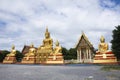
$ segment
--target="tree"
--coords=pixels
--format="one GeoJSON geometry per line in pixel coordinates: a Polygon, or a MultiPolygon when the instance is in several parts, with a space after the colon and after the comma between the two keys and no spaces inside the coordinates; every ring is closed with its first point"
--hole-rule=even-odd
{"type": "Polygon", "coordinates": [[[2,62],[6,56],[6,55],[10,53],[10,52],[6,50],[2,50],[0,56],[0,62],[2,62]]]}
{"type": "Polygon", "coordinates": [[[68,51],[67,49],[63,47],[62,50],[63,55],[65,60],[77,59],[77,53],[75,48],[70,48],[68,51]]]}
{"type": "Polygon", "coordinates": [[[114,27],[116,28],[112,31],[113,35],[112,34],[113,40],[111,40],[112,46],[112,50],[115,55],[119,61],[120,59],[120,25],[116,26],[118,27],[114,27]]]}
{"type": "Polygon", "coordinates": [[[19,51],[17,49],[16,54],[16,59],[19,63],[21,61],[24,55],[19,51]]]}
{"type": "Polygon", "coordinates": [[[62,47],[62,51],[64,58],[65,59],[69,59],[67,58],[68,52],[68,50],[66,48],[62,47]]]}
{"type": "Polygon", "coordinates": [[[76,48],[70,48],[69,51],[69,55],[70,55],[72,59],[77,59],[77,52],[76,48]]]}

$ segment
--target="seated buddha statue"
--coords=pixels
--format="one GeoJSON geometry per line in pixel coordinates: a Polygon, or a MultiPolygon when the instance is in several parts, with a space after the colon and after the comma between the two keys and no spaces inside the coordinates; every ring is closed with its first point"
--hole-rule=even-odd
{"type": "Polygon", "coordinates": [[[12,49],[10,53],[8,54],[7,55],[8,58],[7,59],[8,61],[9,57],[14,57],[16,54],[15,46],[13,45],[12,44],[12,49]]]}
{"type": "Polygon", "coordinates": [[[56,56],[57,54],[61,54],[62,52],[62,48],[59,44],[58,39],[56,42],[56,46],[53,51],[52,54],[54,55],[53,60],[56,60],[56,56]]]}
{"type": "Polygon", "coordinates": [[[59,44],[58,39],[56,42],[56,47],[55,47],[53,52],[55,53],[53,54],[57,54],[62,53],[62,48],[59,44]]]}
{"type": "Polygon", "coordinates": [[[6,56],[15,56],[16,54],[15,46],[13,44],[11,52],[9,52],[11,53],[6,56]]]}
{"type": "Polygon", "coordinates": [[[35,49],[33,44],[31,44],[30,48],[28,53],[25,54],[25,57],[28,57],[26,58],[28,61],[30,56],[35,56],[36,52],[36,49],[35,49]]]}
{"type": "Polygon", "coordinates": [[[100,43],[98,47],[98,52],[103,53],[107,52],[108,50],[108,45],[109,44],[105,43],[105,39],[102,35],[100,39],[100,43]]]}
{"type": "Polygon", "coordinates": [[[50,53],[53,49],[53,41],[50,37],[50,33],[48,32],[48,28],[46,28],[45,36],[45,40],[44,38],[43,43],[38,49],[40,53],[50,53]]]}

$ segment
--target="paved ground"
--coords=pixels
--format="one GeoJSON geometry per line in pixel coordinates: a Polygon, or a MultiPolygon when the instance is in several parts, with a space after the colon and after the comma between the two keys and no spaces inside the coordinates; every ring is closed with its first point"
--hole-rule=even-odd
{"type": "Polygon", "coordinates": [[[120,80],[120,71],[103,71],[99,69],[103,66],[87,65],[82,64],[72,65],[60,65],[55,66],[49,65],[50,66],[40,65],[24,65],[8,64],[0,64],[0,80],[120,80]],[[87,79],[89,78],[94,78],[92,79],[87,79]]]}

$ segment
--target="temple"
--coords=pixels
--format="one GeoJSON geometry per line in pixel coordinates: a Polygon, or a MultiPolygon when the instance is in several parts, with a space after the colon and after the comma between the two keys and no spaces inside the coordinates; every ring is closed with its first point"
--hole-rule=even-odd
{"type": "Polygon", "coordinates": [[[63,56],[61,52],[62,52],[62,50],[61,46],[60,46],[58,41],[56,41],[56,45],[54,49],[53,46],[53,40],[50,36],[50,34],[48,30],[48,28],[46,28],[45,34],[45,38],[43,40],[42,46],[41,44],[38,48],[34,48],[34,45],[31,45],[31,47],[24,47],[23,51],[22,51],[24,54],[25,55],[22,61],[23,64],[64,64],[64,61],[63,56]]]}
{"type": "Polygon", "coordinates": [[[77,59],[78,63],[92,63],[93,61],[93,56],[95,52],[94,51],[93,45],[91,44],[85,34],[82,32],[82,34],[76,46],[77,52],[77,59]]]}
{"type": "Polygon", "coordinates": [[[93,60],[93,63],[102,63],[100,64],[104,63],[108,64],[108,63],[112,64],[110,63],[117,63],[117,59],[116,58],[112,52],[113,51],[109,50],[109,47],[107,43],[105,43],[105,38],[102,36],[101,36],[99,45],[98,46],[98,51],[96,51],[96,54],[93,60]]]}
{"type": "Polygon", "coordinates": [[[3,63],[8,63],[9,64],[16,63],[16,59],[15,55],[16,57],[16,52],[14,44],[13,46],[12,44],[12,48],[10,53],[8,54],[7,55],[3,61],[3,63]]]}

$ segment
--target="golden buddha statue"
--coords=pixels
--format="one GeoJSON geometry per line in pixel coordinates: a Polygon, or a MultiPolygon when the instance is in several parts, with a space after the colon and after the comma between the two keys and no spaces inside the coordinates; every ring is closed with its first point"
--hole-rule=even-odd
{"type": "Polygon", "coordinates": [[[45,37],[44,41],[43,39],[43,44],[38,48],[38,52],[41,53],[48,53],[52,52],[53,48],[53,41],[50,37],[50,33],[48,32],[48,28],[46,28],[45,37]]]}
{"type": "Polygon", "coordinates": [[[8,54],[7,55],[8,58],[7,59],[8,61],[9,57],[14,57],[16,54],[15,46],[13,45],[12,44],[12,49],[10,53],[8,54]]]}
{"type": "Polygon", "coordinates": [[[56,47],[54,49],[54,54],[61,53],[62,53],[62,48],[59,44],[58,39],[56,42],[56,47]]]}
{"type": "Polygon", "coordinates": [[[12,49],[10,53],[11,54],[6,55],[9,56],[15,56],[16,54],[15,46],[13,45],[12,44],[12,49]]]}
{"type": "Polygon", "coordinates": [[[35,56],[36,52],[36,49],[35,49],[33,44],[31,44],[28,54],[27,52],[25,55],[27,58],[26,58],[28,61],[30,56],[35,56]]]}
{"type": "Polygon", "coordinates": [[[61,54],[62,52],[62,48],[59,44],[58,39],[56,42],[56,46],[53,51],[52,54],[54,55],[53,60],[56,60],[56,56],[57,54],[61,54]]]}
{"type": "Polygon", "coordinates": [[[98,47],[98,52],[103,53],[107,52],[108,50],[108,45],[109,44],[105,43],[105,39],[102,35],[100,39],[100,43],[98,47]]]}

